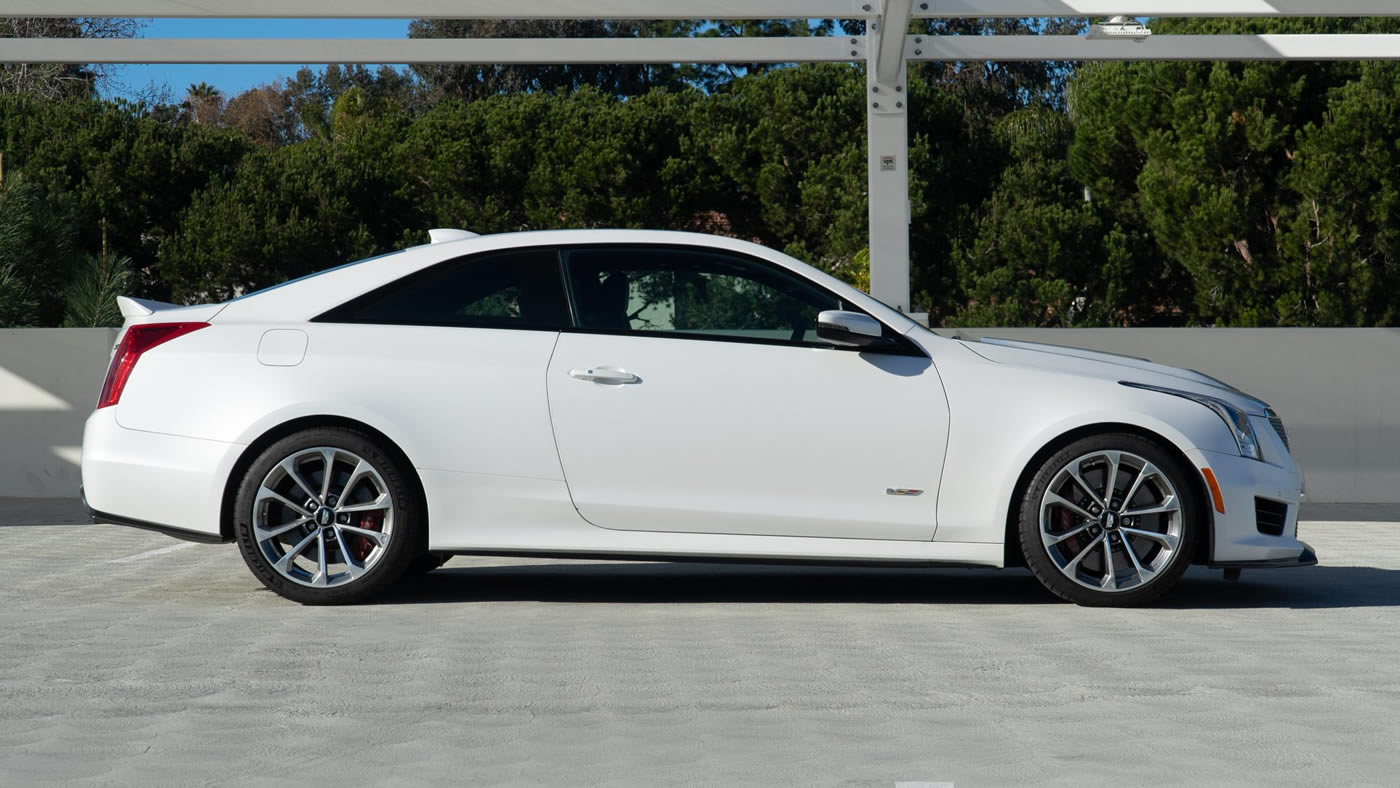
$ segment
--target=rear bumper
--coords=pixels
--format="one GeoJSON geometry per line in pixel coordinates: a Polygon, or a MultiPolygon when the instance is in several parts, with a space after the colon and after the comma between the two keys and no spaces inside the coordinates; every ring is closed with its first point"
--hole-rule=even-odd
{"type": "Polygon", "coordinates": [[[117,424],[113,407],[95,411],[86,421],[82,457],[82,480],[84,504],[96,520],[163,532],[186,540],[225,541],[219,526],[225,479],[244,447],[240,445],[126,429],[117,424]]]}
{"type": "Polygon", "coordinates": [[[213,535],[201,532],[128,518],[97,511],[88,504],[85,492],[80,486],[80,496],[87,515],[93,523],[115,525],[152,531],[186,541],[210,544],[227,543],[231,540],[216,534],[213,535]]]}

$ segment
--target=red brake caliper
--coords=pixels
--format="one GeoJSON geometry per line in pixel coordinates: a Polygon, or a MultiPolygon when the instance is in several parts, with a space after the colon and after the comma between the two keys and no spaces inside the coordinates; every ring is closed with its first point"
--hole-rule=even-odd
{"type": "MultiPolygon", "coordinates": [[[[1074,526],[1074,519],[1070,512],[1066,509],[1060,508],[1058,515],[1058,525],[1061,533],[1071,530],[1074,526]]],[[[1073,539],[1070,543],[1080,550],[1088,540],[1086,536],[1082,534],[1073,539]]]]}
{"type": "MultiPolygon", "coordinates": [[[[351,539],[351,548],[355,555],[356,560],[363,561],[373,549],[374,545],[369,538],[362,536],[356,536],[351,539]]],[[[357,527],[367,530],[378,531],[382,529],[382,515],[378,512],[366,512],[361,515],[357,527]]]]}

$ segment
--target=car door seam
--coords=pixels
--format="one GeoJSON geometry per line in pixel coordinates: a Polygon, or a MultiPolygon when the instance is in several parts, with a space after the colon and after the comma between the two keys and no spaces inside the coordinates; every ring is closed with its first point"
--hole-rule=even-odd
{"type": "Polygon", "coordinates": [[[549,421],[551,437],[556,450],[556,458],[560,471],[560,476],[564,481],[571,504],[577,513],[584,521],[589,522],[583,516],[573,495],[564,464],[562,453],[559,447],[556,423],[553,414],[553,407],[550,375],[553,369],[553,363],[563,336],[563,332],[558,333],[548,361],[545,368],[545,380],[546,408],[549,421]]]}

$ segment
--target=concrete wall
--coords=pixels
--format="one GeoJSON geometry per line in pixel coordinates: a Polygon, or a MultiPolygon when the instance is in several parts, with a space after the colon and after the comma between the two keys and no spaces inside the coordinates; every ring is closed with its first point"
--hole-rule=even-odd
{"type": "MultiPolygon", "coordinates": [[[[1400,503],[1400,329],[960,329],[964,337],[998,336],[1123,353],[1198,370],[1226,381],[1271,403],[1285,420],[1296,456],[1305,469],[1310,500],[1325,503],[1400,503]]],[[[59,497],[76,495],[82,426],[98,395],[115,332],[105,329],[0,329],[0,496],[59,497]]]]}
{"type": "Polygon", "coordinates": [[[1066,345],[1144,357],[1162,363],[1194,369],[1222,380],[1270,403],[1284,420],[1295,456],[1304,470],[1309,501],[1324,503],[1400,503],[1400,329],[1174,329],[980,329],[940,330],[943,335],[958,333],[967,338],[990,336],[1066,345]]]}
{"type": "Polygon", "coordinates": [[[80,483],[79,466],[83,424],[99,395],[116,332],[109,329],[0,329],[0,496],[39,497],[75,497],[80,483]]]}

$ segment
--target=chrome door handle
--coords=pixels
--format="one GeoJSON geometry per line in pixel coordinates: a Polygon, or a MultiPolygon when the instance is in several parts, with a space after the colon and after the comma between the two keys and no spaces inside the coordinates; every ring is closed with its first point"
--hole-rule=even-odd
{"type": "Polygon", "coordinates": [[[569,375],[576,379],[607,384],[631,384],[640,382],[640,378],[636,375],[621,369],[602,367],[597,368],[581,369],[570,370],[569,375]]]}

